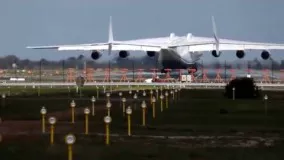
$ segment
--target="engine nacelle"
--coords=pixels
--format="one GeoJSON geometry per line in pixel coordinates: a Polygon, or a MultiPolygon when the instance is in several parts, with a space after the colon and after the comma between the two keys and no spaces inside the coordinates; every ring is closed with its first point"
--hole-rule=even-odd
{"type": "Polygon", "coordinates": [[[270,53],[268,51],[264,50],[265,51],[262,51],[261,55],[262,59],[266,60],[270,58],[270,53]]]}
{"type": "Polygon", "coordinates": [[[154,51],[147,51],[147,55],[150,57],[154,57],[156,54],[156,52],[154,51]]]}
{"type": "Polygon", "coordinates": [[[119,53],[119,57],[124,58],[128,57],[129,56],[129,52],[125,51],[120,51],[119,53]]]}
{"type": "Polygon", "coordinates": [[[236,51],[236,56],[240,59],[241,59],[245,57],[245,52],[243,50],[240,50],[236,51]]]}
{"type": "Polygon", "coordinates": [[[100,52],[96,51],[92,51],[91,56],[91,58],[95,60],[99,59],[102,55],[100,52]]]}
{"type": "Polygon", "coordinates": [[[211,52],[214,57],[220,57],[221,53],[220,50],[218,54],[216,50],[214,50],[211,52]]]}

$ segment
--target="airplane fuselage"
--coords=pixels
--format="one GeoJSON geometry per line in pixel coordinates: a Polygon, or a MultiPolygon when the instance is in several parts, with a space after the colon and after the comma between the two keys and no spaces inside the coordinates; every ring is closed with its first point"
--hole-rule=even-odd
{"type": "MultiPolygon", "coordinates": [[[[155,53],[155,56],[151,57],[146,55],[145,53],[146,56],[141,57],[137,58],[137,62],[143,62],[141,67],[146,68],[150,66],[154,66],[158,69],[160,70],[169,69],[184,69],[193,68],[197,69],[196,64],[197,61],[201,58],[202,54],[203,53],[197,52],[191,52],[189,51],[189,47],[185,46],[181,46],[173,48],[171,48],[167,47],[167,44],[172,43],[176,41],[181,41],[187,37],[182,37],[173,36],[169,37],[151,38],[147,39],[131,40],[125,42],[133,43],[131,42],[140,43],[147,42],[147,43],[151,42],[154,44],[163,44],[166,46],[158,52],[155,53]]],[[[116,63],[117,67],[121,67],[125,66],[129,61],[129,63],[133,62],[130,57],[132,57],[129,55],[135,55],[135,53],[130,52],[129,54],[125,57],[123,57],[118,56],[118,58],[114,61],[118,62],[116,63]]],[[[117,56],[117,53],[113,53],[111,54],[116,54],[117,56]]]]}
{"type": "Polygon", "coordinates": [[[165,68],[174,69],[185,69],[192,68],[200,58],[203,55],[200,53],[196,53],[198,52],[193,53],[189,52],[187,48],[185,47],[179,47],[177,48],[161,49],[158,56],[158,61],[160,65],[160,68],[167,69],[165,68]]]}
{"type": "Polygon", "coordinates": [[[119,55],[119,53],[114,52],[114,58],[105,58],[94,60],[96,65],[99,67],[100,66],[106,66],[110,65],[114,67],[121,68],[137,68],[146,68],[144,69],[156,68],[163,72],[164,72],[164,69],[170,69],[174,70],[179,69],[186,69],[193,68],[197,69],[196,62],[201,58],[202,54],[197,52],[193,53],[190,53],[187,48],[188,47],[180,47],[176,48],[172,48],[162,49],[158,52],[155,53],[155,56],[151,57],[150,57],[145,53],[144,52],[144,56],[138,56],[137,54],[133,53],[129,53],[129,56],[123,58],[116,55],[119,55]]]}

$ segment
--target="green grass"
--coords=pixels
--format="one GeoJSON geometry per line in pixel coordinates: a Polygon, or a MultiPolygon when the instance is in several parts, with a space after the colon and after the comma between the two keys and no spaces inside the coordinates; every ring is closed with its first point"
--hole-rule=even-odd
{"type": "MultiPolygon", "coordinates": [[[[284,144],[282,140],[278,141],[273,147],[265,147],[261,145],[256,148],[230,147],[216,147],[210,146],[210,141],[179,140],[126,137],[111,137],[111,146],[107,147],[104,144],[104,137],[93,134],[96,133],[104,133],[104,127],[103,118],[106,114],[106,110],[103,109],[97,110],[95,117],[90,116],[90,131],[91,135],[87,136],[82,135],[84,128],[84,121],[83,108],[91,105],[90,98],[92,95],[96,96],[96,88],[85,88],[82,92],[82,97],[75,94],[75,90],[68,91],[59,89],[46,89],[42,90],[42,95],[38,97],[36,91],[26,91],[26,95],[15,95],[8,97],[5,102],[5,107],[1,105],[1,117],[5,120],[36,120],[40,119],[39,109],[44,105],[48,110],[48,114],[55,111],[66,111],[70,109],[68,104],[74,98],[78,107],[83,109],[76,111],[76,123],[73,125],[69,124],[70,120],[69,116],[59,119],[56,129],[56,140],[54,146],[50,146],[48,142],[48,135],[27,135],[23,137],[17,137],[5,140],[0,144],[0,153],[1,159],[18,159],[29,158],[30,160],[37,159],[67,159],[67,147],[64,143],[64,135],[71,132],[76,135],[77,141],[74,147],[74,159],[126,159],[184,159],[205,160],[218,159],[222,160],[229,159],[237,160],[266,159],[272,160],[283,159],[284,155],[283,150],[284,144]],[[203,143],[207,147],[200,147],[203,143]]],[[[284,96],[283,92],[267,92],[263,93],[269,96],[267,117],[265,116],[264,107],[264,103],[262,99],[249,100],[232,100],[224,98],[222,90],[184,90],[180,93],[180,97],[177,102],[173,102],[170,96],[169,110],[164,108],[163,114],[160,111],[160,101],[156,105],[156,119],[152,119],[152,109],[148,101],[150,96],[146,96],[147,108],[146,128],[141,126],[141,115],[140,100],[137,105],[137,109],[133,110],[132,121],[132,133],[135,135],[154,135],[173,136],[182,135],[186,136],[203,135],[213,136],[224,135],[235,135],[240,132],[244,133],[243,141],[250,136],[263,136],[276,135],[283,139],[284,123],[284,96]],[[229,112],[226,114],[220,114],[220,109],[225,109],[229,112]]],[[[122,116],[122,111],[117,93],[113,93],[111,115],[113,120],[111,124],[111,133],[116,133],[126,135],[127,131],[127,123],[126,118],[122,116]]],[[[99,99],[96,103],[97,108],[104,108],[105,104],[105,97],[101,90],[99,99]]],[[[126,104],[134,106],[130,99],[128,92],[123,92],[128,100],[126,104]]],[[[39,132],[40,128],[35,125],[34,130],[39,132]]],[[[21,89],[17,88],[12,92],[15,93],[21,89]]],[[[214,140],[223,143],[227,141],[220,140],[214,140]]],[[[142,98],[141,91],[138,97],[142,98]]],[[[228,140],[229,144],[234,140],[228,140]]]]}
{"type": "MultiPolygon", "coordinates": [[[[235,100],[225,99],[222,95],[222,91],[214,90],[190,90],[188,91],[182,91],[180,99],[177,103],[173,103],[170,96],[170,109],[164,109],[164,113],[160,114],[160,102],[157,102],[156,107],[157,119],[153,122],[151,117],[152,111],[150,104],[147,102],[148,108],[147,114],[150,127],[157,127],[168,128],[165,126],[180,126],[177,128],[210,128],[217,126],[220,128],[247,128],[249,127],[262,129],[263,127],[278,128],[282,130],[284,120],[283,116],[284,108],[281,93],[267,92],[270,98],[268,105],[267,116],[265,116],[264,103],[262,99],[252,100],[235,100]],[[220,109],[226,109],[229,114],[220,114],[220,109]]],[[[36,120],[40,118],[39,111],[43,105],[48,109],[48,113],[56,111],[68,110],[72,99],[74,99],[78,107],[81,108],[91,105],[90,98],[94,94],[96,97],[96,92],[91,89],[85,89],[82,93],[82,97],[75,94],[74,91],[67,93],[59,89],[53,89],[44,90],[42,95],[38,97],[36,94],[29,95],[29,91],[24,97],[23,95],[7,97],[5,100],[5,107],[2,100],[1,115],[3,119],[32,120],[36,120]]],[[[118,119],[117,123],[120,124],[125,120],[120,118],[122,113],[117,93],[113,93],[112,97],[116,98],[112,102],[112,115],[114,119],[118,119]]],[[[141,119],[140,99],[137,105],[137,110],[134,111],[133,118],[137,121],[141,119]]],[[[99,100],[95,103],[101,108],[105,106],[105,97],[101,91],[100,93],[99,100]]],[[[132,99],[126,91],[124,94],[128,100],[126,105],[134,105],[129,100],[132,99]]],[[[84,116],[78,116],[79,120],[82,120],[84,116]]],[[[103,118],[105,111],[99,118],[103,118]]],[[[142,96],[140,91],[138,98],[142,96]]],[[[148,95],[145,101],[149,101],[148,95]]]]}

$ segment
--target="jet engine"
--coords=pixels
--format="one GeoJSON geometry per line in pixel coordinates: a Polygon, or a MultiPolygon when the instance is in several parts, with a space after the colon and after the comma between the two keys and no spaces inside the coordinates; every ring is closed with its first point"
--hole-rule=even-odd
{"type": "Polygon", "coordinates": [[[238,50],[237,52],[236,50],[236,56],[240,59],[244,58],[245,54],[246,53],[242,50],[238,50]]]}
{"type": "Polygon", "coordinates": [[[154,51],[147,51],[147,55],[150,57],[154,57],[156,54],[156,52],[154,51]]]}
{"type": "Polygon", "coordinates": [[[211,52],[214,57],[220,57],[221,53],[220,50],[218,54],[216,50],[214,50],[211,52]]]}
{"type": "Polygon", "coordinates": [[[266,60],[270,58],[270,53],[268,51],[264,50],[265,51],[262,51],[261,55],[262,59],[266,60]]]}
{"type": "Polygon", "coordinates": [[[99,59],[102,55],[100,52],[96,51],[92,51],[91,56],[91,58],[95,60],[99,59]]]}
{"type": "Polygon", "coordinates": [[[129,56],[129,52],[125,51],[120,51],[119,53],[119,57],[124,58],[128,57],[129,56]]]}

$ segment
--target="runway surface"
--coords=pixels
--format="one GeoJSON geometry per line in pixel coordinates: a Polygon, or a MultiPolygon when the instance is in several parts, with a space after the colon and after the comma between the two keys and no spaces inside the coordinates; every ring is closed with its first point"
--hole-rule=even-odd
{"type": "MultiPolygon", "coordinates": [[[[136,86],[159,86],[168,87],[189,88],[209,88],[207,89],[214,88],[223,88],[228,84],[224,83],[168,83],[170,82],[162,83],[155,83],[135,82],[88,82],[83,85],[85,86],[129,86],[127,87],[136,86]]],[[[31,87],[40,87],[38,86],[45,87],[69,87],[75,87],[77,86],[75,82],[71,83],[65,82],[54,82],[42,83],[34,82],[30,83],[26,82],[17,82],[13,83],[9,82],[11,83],[2,83],[1,82],[0,87],[10,87],[14,86],[31,87]]],[[[256,85],[262,89],[267,90],[284,90],[284,83],[256,83],[256,85]]]]}

